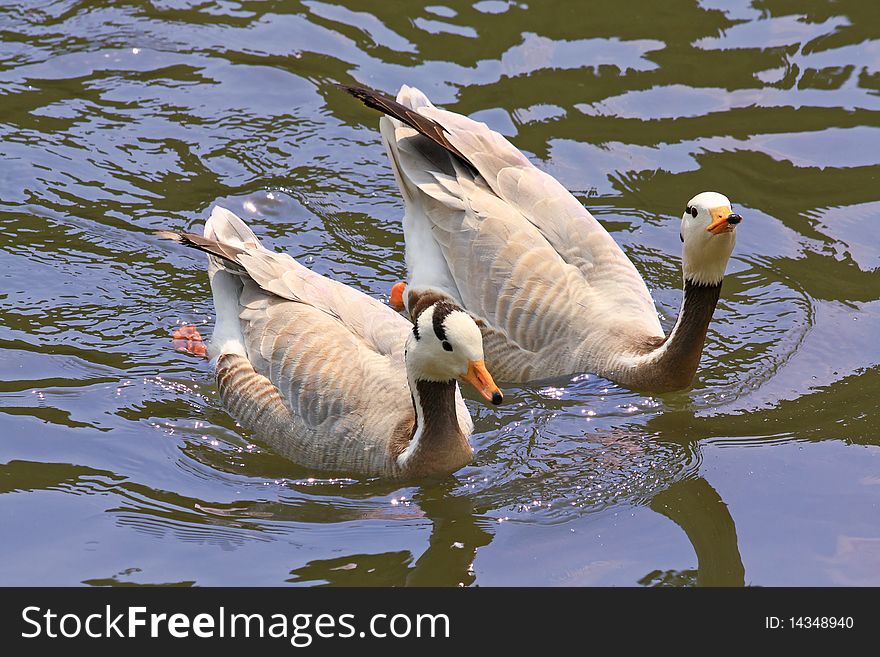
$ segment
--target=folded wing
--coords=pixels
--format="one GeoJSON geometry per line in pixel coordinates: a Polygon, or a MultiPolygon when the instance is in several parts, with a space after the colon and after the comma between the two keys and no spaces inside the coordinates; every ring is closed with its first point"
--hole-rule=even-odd
{"type": "MultiPolygon", "coordinates": [[[[629,331],[641,335],[663,335],[652,298],[636,268],[597,220],[553,177],[539,170],[503,136],[466,117],[434,107],[419,91],[405,86],[394,103],[386,100],[380,108],[392,118],[383,117],[380,128],[407,204],[407,217],[421,219],[419,241],[429,234],[442,255],[445,268],[433,267],[441,287],[447,277],[463,305],[505,337],[509,345],[536,353],[547,347],[576,349],[574,343],[602,339],[610,332],[629,331]],[[435,127],[425,130],[426,121],[435,127]]],[[[408,247],[408,265],[411,270],[425,263],[410,262],[408,247]]],[[[408,246],[411,231],[404,225],[408,246]]]]}

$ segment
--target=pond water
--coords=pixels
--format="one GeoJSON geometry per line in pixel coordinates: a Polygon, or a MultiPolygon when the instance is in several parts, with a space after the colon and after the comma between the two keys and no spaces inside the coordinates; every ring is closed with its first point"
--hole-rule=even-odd
{"type": "Polygon", "coordinates": [[[880,585],[880,93],[880,4],[860,0],[723,2],[563,1],[291,2],[153,0],[25,1],[0,7],[0,584],[396,585],[880,585]],[[153,237],[160,228],[199,230],[216,202],[242,215],[270,247],[287,251],[312,268],[381,298],[404,274],[400,199],[377,132],[377,116],[336,88],[334,82],[359,83],[393,94],[403,83],[416,84],[438,104],[488,122],[571,189],[612,233],[645,277],[668,329],[681,302],[679,219],[689,197],[708,188],[727,194],[744,219],[695,385],[687,392],[646,397],[589,374],[506,389],[507,403],[496,409],[468,400],[476,422],[475,462],[444,482],[427,485],[335,478],[297,467],[264,448],[223,411],[206,361],[174,350],[169,334],[181,323],[193,322],[209,335],[213,309],[202,256],[153,237]]]}

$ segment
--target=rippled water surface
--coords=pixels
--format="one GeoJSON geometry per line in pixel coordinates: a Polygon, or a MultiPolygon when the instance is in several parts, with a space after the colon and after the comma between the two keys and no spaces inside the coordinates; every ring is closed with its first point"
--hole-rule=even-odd
{"type": "Polygon", "coordinates": [[[880,346],[880,3],[859,1],[651,2],[331,2],[30,0],[0,6],[0,584],[325,584],[560,585],[827,584],[880,585],[880,346]],[[173,349],[169,334],[179,323],[194,322],[209,335],[213,312],[203,257],[153,237],[156,228],[199,229],[215,202],[240,213],[273,248],[286,250],[315,269],[381,298],[403,274],[400,200],[371,114],[332,83],[355,82],[393,93],[403,83],[417,84],[438,103],[488,122],[574,191],[617,239],[645,277],[668,328],[681,303],[678,221],[687,199],[706,188],[726,193],[745,217],[695,386],[689,392],[647,397],[589,375],[508,389],[508,404],[496,409],[468,401],[476,420],[476,461],[443,483],[419,486],[334,478],[294,466],[265,449],[222,410],[207,362],[173,349]]]}

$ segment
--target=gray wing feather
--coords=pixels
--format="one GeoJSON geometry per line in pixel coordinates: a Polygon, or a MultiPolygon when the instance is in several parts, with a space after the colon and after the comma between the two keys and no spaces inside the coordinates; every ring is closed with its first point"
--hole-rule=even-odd
{"type": "MultiPolygon", "coordinates": [[[[652,299],[638,271],[605,229],[556,179],[541,171],[503,137],[483,124],[422,102],[412,109],[442,127],[444,139],[454,147],[442,157],[442,143],[432,135],[425,136],[396,119],[383,118],[383,137],[388,145],[397,178],[410,192],[407,213],[412,213],[411,204],[430,222],[431,234],[439,247],[463,305],[482,322],[487,359],[500,380],[521,380],[571,371],[577,363],[587,363],[628,339],[628,335],[663,335],[652,299]]],[[[405,103],[412,90],[397,98],[405,103]]]]}
{"type": "Polygon", "coordinates": [[[595,291],[594,297],[613,298],[615,313],[624,315],[631,321],[639,321],[654,330],[660,330],[655,306],[641,276],[611,236],[565,187],[550,175],[538,169],[505,138],[483,124],[454,113],[431,107],[419,109],[421,113],[435,121],[446,130],[449,141],[472,163],[495,196],[516,211],[520,218],[533,224],[564,261],[580,269],[586,283],[595,291]]]}
{"type": "Polygon", "coordinates": [[[395,456],[405,445],[415,420],[407,382],[403,351],[412,324],[384,304],[352,288],[323,277],[300,265],[292,257],[265,249],[248,227],[230,212],[217,208],[206,226],[205,237],[188,234],[162,234],[209,253],[219,324],[226,314],[241,327],[237,337],[227,329],[218,347],[216,375],[225,406],[247,427],[271,444],[274,449],[304,466],[387,476],[399,474],[395,456]],[[240,281],[239,285],[220,285],[231,279],[240,281]]]}

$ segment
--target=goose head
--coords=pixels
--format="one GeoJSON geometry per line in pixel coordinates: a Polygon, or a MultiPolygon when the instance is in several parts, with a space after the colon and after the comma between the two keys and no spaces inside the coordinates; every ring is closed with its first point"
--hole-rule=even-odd
{"type": "Polygon", "coordinates": [[[720,284],[736,241],[736,226],[742,221],[742,217],[732,211],[729,199],[718,192],[703,192],[692,198],[688,203],[682,217],[680,234],[683,245],[683,270],[685,279],[701,285],[716,285],[720,284]]]}
{"type": "Polygon", "coordinates": [[[415,319],[413,329],[406,346],[406,363],[411,379],[424,381],[445,382],[458,379],[469,382],[486,400],[498,405],[504,398],[485,366],[481,331],[469,314],[450,301],[440,300],[425,308],[415,319]]]}

